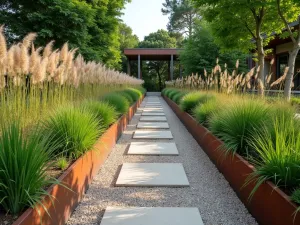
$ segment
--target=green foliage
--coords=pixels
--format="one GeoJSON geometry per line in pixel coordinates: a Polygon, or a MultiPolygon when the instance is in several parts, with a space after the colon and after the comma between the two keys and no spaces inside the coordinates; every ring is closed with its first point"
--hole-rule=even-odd
{"type": "Polygon", "coordinates": [[[300,98],[294,97],[293,96],[290,100],[291,104],[297,107],[299,107],[300,105],[300,98]]]}
{"type": "Polygon", "coordinates": [[[216,57],[217,59],[218,57],[220,65],[224,65],[226,62],[229,72],[232,72],[235,68],[236,61],[239,59],[240,64],[239,67],[240,72],[244,72],[248,71],[248,67],[246,63],[246,59],[247,55],[239,51],[233,51],[221,52],[220,46],[215,43],[215,39],[207,25],[203,22],[198,25],[197,29],[195,30],[195,34],[190,37],[187,41],[184,46],[184,50],[180,54],[180,60],[185,70],[185,74],[189,75],[193,73],[203,74],[205,68],[209,73],[215,66],[216,57]]]}
{"type": "Polygon", "coordinates": [[[174,95],[172,100],[177,104],[180,104],[181,99],[187,94],[186,92],[182,91],[180,92],[178,92],[178,93],[174,95]]]}
{"type": "Polygon", "coordinates": [[[130,88],[128,88],[122,91],[125,93],[126,93],[131,96],[131,97],[134,103],[135,102],[138,100],[139,100],[140,97],[142,97],[142,93],[136,89],[130,88]]]}
{"type": "Polygon", "coordinates": [[[213,114],[219,110],[225,110],[220,106],[220,102],[216,100],[210,100],[212,101],[208,101],[202,104],[198,104],[193,110],[192,114],[195,118],[197,122],[205,126],[206,127],[208,127],[208,124],[209,120],[213,114]]]}
{"type": "Polygon", "coordinates": [[[270,114],[268,114],[269,108],[264,101],[256,100],[245,99],[234,103],[224,109],[214,113],[209,122],[209,127],[211,132],[222,140],[227,151],[234,153],[238,153],[243,156],[247,157],[254,154],[251,144],[253,140],[253,133],[257,132],[260,133],[266,122],[267,125],[270,121],[270,114]]]}
{"type": "Polygon", "coordinates": [[[55,147],[55,154],[62,154],[72,158],[77,159],[87,151],[91,149],[94,144],[101,133],[103,132],[104,128],[103,126],[99,126],[99,121],[96,116],[88,110],[80,108],[70,107],[67,107],[56,110],[44,123],[43,134],[48,134],[53,143],[62,143],[55,147]]]}
{"type": "Polygon", "coordinates": [[[38,37],[36,42],[38,46],[43,46],[51,40],[55,40],[55,48],[62,46],[63,43],[68,42],[73,49],[79,47],[79,52],[88,60],[94,60],[103,62],[109,67],[118,68],[121,59],[119,34],[119,17],[124,6],[128,0],[117,0],[111,1],[103,0],[91,1],[69,0],[55,0],[51,1],[39,0],[18,0],[14,1],[4,0],[0,2],[0,24],[7,24],[7,32],[10,38],[10,42],[17,42],[20,37],[24,37],[28,32],[36,32],[38,37]]]}
{"type": "Polygon", "coordinates": [[[173,100],[173,96],[179,93],[180,91],[181,93],[181,91],[177,89],[173,89],[169,92],[168,93],[168,99],[169,97],[172,101],[173,100]]]}
{"type": "Polygon", "coordinates": [[[128,100],[120,94],[114,93],[110,93],[106,95],[101,99],[104,101],[108,103],[116,109],[118,113],[123,114],[127,113],[129,109],[130,106],[128,100]]]}
{"type": "Polygon", "coordinates": [[[172,32],[178,32],[182,34],[186,34],[191,37],[194,28],[196,21],[200,20],[200,14],[198,9],[193,5],[191,0],[184,0],[180,1],[174,0],[166,0],[161,11],[162,11],[163,15],[169,15],[169,22],[167,26],[169,31],[172,32]]]}
{"type": "Polygon", "coordinates": [[[62,156],[58,158],[56,162],[56,166],[61,170],[65,170],[68,166],[68,161],[66,157],[62,156]]]}
{"type": "Polygon", "coordinates": [[[256,166],[256,170],[247,178],[246,184],[254,180],[257,182],[250,196],[252,196],[260,185],[267,180],[271,180],[275,184],[285,190],[290,191],[294,188],[300,186],[300,141],[299,122],[292,119],[283,123],[279,122],[279,120],[274,120],[273,127],[275,135],[275,143],[271,134],[266,129],[259,135],[255,132],[252,131],[253,139],[251,143],[252,146],[258,154],[258,160],[252,160],[252,163],[256,166]]]}
{"type": "Polygon", "coordinates": [[[34,130],[32,134],[24,138],[24,134],[18,124],[13,123],[12,125],[2,127],[0,139],[0,197],[1,201],[0,204],[3,209],[13,215],[17,215],[22,212],[26,207],[34,207],[35,205],[40,203],[44,195],[49,195],[44,189],[45,187],[58,182],[47,175],[46,172],[50,166],[50,158],[55,149],[54,150],[54,145],[50,146],[48,141],[46,141],[48,136],[47,133],[42,138],[39,134],[39,130],[34,130]],[[46,148],[49,151],[45,151],[46,148]]]}
{"type": "Polygon", "coordinates": [[[128,92],[124,91],[119,91],[115,93],[126,98],[129,104],[130,107],[134,102],[134,99],[133,98],[128,92]]]}
{"type": "Polygon", "coordinates": [[[181,100],[180,104],[180,108],[184,111],[190,113],[192,113],[192,110],[200,103],[204,103],[210,100],[215,98],[215,96],[211,94],[209,94],[198,92],[192,92],[184,96],[181,100]]]}
{"type": "Polygon", "coordinates": [[[294,190],[291,196],[291,200],[298,204],[300,204],[300,189],[295,189],[297,190],[294,190]]]}
{"type": "Polygon", "coordinates": [[[82,104],[83,109],[86,109],[93,113],[97,118],[99,125],[99,127],[107,128],[117,120],[118,118],[119,113],[117,112],[115,108],[106,102],[92,101],[87,101],[82,104]]]}

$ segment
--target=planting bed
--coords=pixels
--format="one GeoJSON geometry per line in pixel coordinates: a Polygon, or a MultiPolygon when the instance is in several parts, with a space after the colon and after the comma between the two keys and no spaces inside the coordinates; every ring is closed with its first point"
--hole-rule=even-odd
{"type": "Polygon", "coordinates": [[[60,185],[53,185],[46,191],[55,198],[52,204],[50,197],[45,197],[42,202],[49,214],[49,216],[46,211],[42,206],[37,206],[33,209],[28,209],[12,224],[17,225],[29,225],[42,224],[52,224],[54,225],[65,224],[68,219],[88,188],[93,178],[110,153],[111,150],[131,119],[144,97],[142,97],[131,107],[126,115],[124,115],[105,132],[98,140],[91,151],[89,151],[79,158],[57,179],[72,190],[71,191],[60,185]]]}
{"type": "Polygon", "coordinates": [[[285,225],[300,224],[300,214],[295,215],[294,213],[297,209],[297,207],[284,192],[277,188],[275,186],[272,182],[266,182],[261,185],[255,193],[251,200],[248,198],[255,185],[253,182],[244,187],[245,181],[247,176],[254,171],[254,167],[245,160],[241,156],[237,154],[225,156],[222,149],[223,143],[208,130],[204,127],[196,122],[196,120],[187,113],[182,111],[176,103],[164,96],[164,98],[169,105],[206,153],[214,163],[230,184],[249,211],[256,219],[260,224],[267,225],[285,225]]]}

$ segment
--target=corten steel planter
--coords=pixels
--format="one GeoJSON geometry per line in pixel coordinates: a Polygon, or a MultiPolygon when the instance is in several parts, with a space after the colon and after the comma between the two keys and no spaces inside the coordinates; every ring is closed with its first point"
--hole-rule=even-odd
{"type": "Polygon", "coordinates": [[[38,206],[33,209],[29,208],[12,224],[15,225],[40,225],[42,221],[42,225],[62,225],[66,223],[75,208],[83,197],[94,176],[96,175],[100,168],[104,163],[111,151],[113,147],[131,119],[144,98],[144,97],[131,106],[127,115],[124,115],[105,132],[98,140],[91,151],[89,151],[78,159],[60,176],[58,180],[68,187],[73,190],[73,192],[59,185],[53,185],[48,189],[48,193],[54,197],[54,205],[49,197],[45,197],[42,202],[46,207],[50,216],[46,212],[42,206],[38,206]],[[38,212],[38,211],[40,211],[40,216],[38,212]]]}
{"type": "Polygon", "coordinates": [[[254,183],[244,186],[247,176],[254,171],[255,168],[247,161],[237,154],[225,155],[223,149],[222,151],[223,142],[216,137],[208,130],[204,127],[196,122],[196,120],[187,113],[182,111],[175,102],[164,96],[165,100],[192,135],[226,179],[249,211],[258,222],[259,224],[266,225],[300,225],[300,213],[295,216],[294,212],[297,210],[297,207],[286,194],[269,181],[262,184],[255,193],[251,200],[249,200],[249,196],[255,184],[254,183]]]}

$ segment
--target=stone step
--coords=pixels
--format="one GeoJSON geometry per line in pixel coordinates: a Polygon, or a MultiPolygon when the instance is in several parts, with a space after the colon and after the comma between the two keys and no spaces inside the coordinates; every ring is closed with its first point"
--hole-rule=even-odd
{"type": "Polygon", "coordinates": [[[142,130],[138,130],[134,132],[133,139],[173,139],[173,137],[171,131],[160,131],[142,130]]]}
{"type": "Polygon", "coordinates": [[[198,208],[194,208],[164,207],[107,207],[101,222],[101,225],[204,225],[200,214],[198,208]]]}
{"type": "Polygon", "coordinates": [[[152,142],[151,142],[132,142],[130,145],[129,149],[127,154],[130,155],[172,155],[174,156],[179,155],[177,148],[175,143],[152,142]]]}
{"type": "Polygon", "coordinates": [[[161,122],[162,121],[167,121],[167,118],[164,116],[151,116],[153,117],[145,116],[141,116],[140,119],[140,121],[147,121],[152,122],[157,121],[161,122]]]}
{"type": "Polygon", "coordinates": [[[142,116],[165,116],[165,113],[159,112],[144,112],[143,111],[142,116]]]}
{"type": "Polygon", "coordinates": [[[137,124],[137,128],[140,129],[168,129],[169,127],[168,123],[164,122],[140,122],[137,124]]]}
{"type": "Polygon", "coordinates": [[[180,187],[187,187],[190,185],[183,167],[181,163],[123,163],[121,170],[116,182],[115,186],[120,187],[180,187]]]}

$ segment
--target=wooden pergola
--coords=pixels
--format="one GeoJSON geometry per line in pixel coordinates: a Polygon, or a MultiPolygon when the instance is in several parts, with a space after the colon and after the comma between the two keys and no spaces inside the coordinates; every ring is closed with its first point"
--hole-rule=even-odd
{"type": "MultiPolygon", "coordinates": [[[[125,48],[124,53],[127,58],[127,72],[130,76],[131,72],[131,67],[130,62],[133,61],[138,61],[138,78],[140,79],[142,78],[141,69],[142,61],[167,61],[169,65],[168,67],[169,71],[169,79],[173,81],[174,67],[174,61],[177,61],[179,58],[179,52],[183,49],[179,49],[153,48],[135,48],[133,49],[126,49],[125,48]]],[[[180,70],[180,78],[181,76],[181,68],[180,70]]]]}

